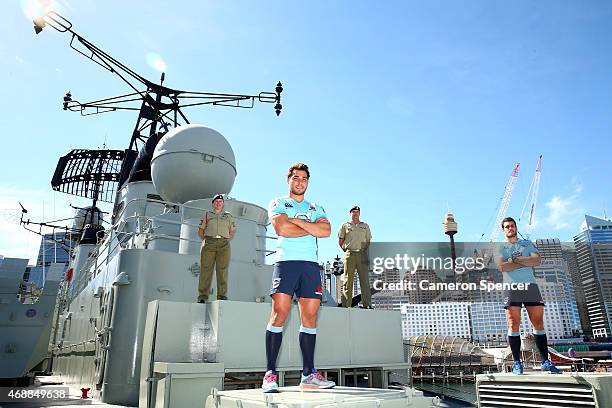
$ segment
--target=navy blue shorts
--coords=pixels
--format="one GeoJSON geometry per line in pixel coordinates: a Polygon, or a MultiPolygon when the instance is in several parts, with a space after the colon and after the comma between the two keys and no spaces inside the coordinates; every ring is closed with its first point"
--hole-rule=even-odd
{"type": "Polygon", "coordinates": [[[544,304],[542,296],[538,286],[536,283],[529,283],[526,290],[505,290],[503,293],[505,306],[504,307],[505,309],[516,306],[521,307],[524,305],[525,307],[532,306],[544,306],[544,304]]]}
{"type": "Polygon", "coordinates": [[[322,292],[321,275],[318,263],[307,261],[281,261],[275,263],[272,276],[272,285],[270,291],[270,295],[277,293],[283,293],[300,298],[311,298],[322,299],[322,292]]]}

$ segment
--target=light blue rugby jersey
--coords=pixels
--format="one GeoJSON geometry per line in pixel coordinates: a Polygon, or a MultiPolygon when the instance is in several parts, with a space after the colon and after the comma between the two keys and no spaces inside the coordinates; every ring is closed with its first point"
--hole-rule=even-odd
{"type": "MultiPolygon", "coordinates": [[[[530,240],[519,240],[515,243],[504,242],[506,243],[500,243],[497,252],[497,258],[501,258],[502,260],[506,261],[514,255],[515,256],[527,257],[535,253],[539,253],[538,250],[530,240]]],[[[509,272],[502,272],[504,282],[514,283],[512,282],[521,283],[536,283],[532,267],[522,267],[509,272]]]]}
{"type": "MultiPolygon", "coordinates": [[[[289,238],[279,236],[277,243],[275,262],[295,260],[318,262],[318,247],[317,238],[311,235],[307,235],[302,237],[289,238]]],[[[286,214],[290,218],[298,218],[313,222],[321,218],[327,218],[324,209],[319,205],[304,200],[300,203],[289,197],[280,197],[272,199],[268,208],[268,214],[271,219],[274,214],[286,214]]]]}

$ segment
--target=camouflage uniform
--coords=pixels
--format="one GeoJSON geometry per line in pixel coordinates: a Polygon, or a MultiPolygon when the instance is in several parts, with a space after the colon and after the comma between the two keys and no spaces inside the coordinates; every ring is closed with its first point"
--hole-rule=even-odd
{"type": "Polygon", "coordinates": [[[200,227],[205,230],[205,237],[202,243],[200,263],[201,269],[199,279],[198,293],[199,291],[198,301],[207,301],[210,293],[210,288],[212,280],[213,271],[216,263],[217,287],[217,299],[227,299],[227,289],[228,269],[231,255],[230,244],[230,232],[235,230],[236,226],[232,215],[228,212],[224,211],[218,214],[210,211],[207,211],[200,227]]]}
{"type": "Polygon", "coordinates": [[[344,268],[345,274],[344,279],[342,301],[343,307],[351,307],[353,292],[353,286],[355,269],[357,269],[359,278],[359,283],[361,290],[363,307],[371,307],[371,300],[370,287],[368,275],[368,268],[367,249],[372,237],[368,224],[364,222],[360,222],[356,224],[349,222],[345,222],[341,227],[338,234],[339,239],[344,239],[343,248],[345,252],[344,261],[344,268]]]}

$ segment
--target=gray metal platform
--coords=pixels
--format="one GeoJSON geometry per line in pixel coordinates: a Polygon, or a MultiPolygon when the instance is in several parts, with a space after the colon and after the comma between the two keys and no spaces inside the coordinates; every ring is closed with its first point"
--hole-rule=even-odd
{"type": "Polygon", "coordinates": [[[332,389],[303,391],[297,387],[281,387],[279,393],[265,394],[259,389],[224,391],[213,390],[213,394],[206,399],[206,408],[239,407],[263,407],[290,408],[299,407],[303,408],[360,407],[382,407],[386,408],[405,407],[433,407],[438,406],[438,397],[423,397],[421,393],[412,389],[400,390],[390,390],[366,388],[344,387],[336,387],[332,389]]]}

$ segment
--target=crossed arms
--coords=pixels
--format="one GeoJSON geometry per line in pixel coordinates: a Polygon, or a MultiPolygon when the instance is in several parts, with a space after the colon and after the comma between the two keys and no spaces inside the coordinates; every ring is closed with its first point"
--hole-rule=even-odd
{"type": "Polygon", "coordinates": [[[290,218],[285,214],[276,214],[271,217],[271,222],[277,234],[277,235],[289,238],[300,237],[308,235],[312,235],[318,238],[322,238],[329,237],[331,232],[331,227],[329,221],[325,218],[320,218],[313,222],[295,218],[290,218]]]}
{"type": "Polygon", "coordinates": [[[501,272],[509,272],[520,268],[527,267],[532,267],[539,266],[541,262],[541,257],[536,251],[529,256],[525,256],[515,257],[510,260],[501,258],[498,258],[496,261],[497,266],[501,272]]]}

